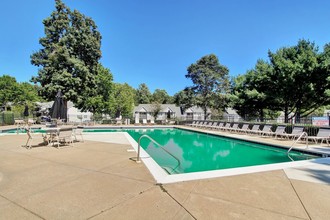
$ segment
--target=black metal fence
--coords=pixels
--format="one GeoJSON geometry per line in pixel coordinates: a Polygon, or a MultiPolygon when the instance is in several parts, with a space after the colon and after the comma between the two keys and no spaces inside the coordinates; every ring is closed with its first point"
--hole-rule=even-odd
{"type": "MultiPolygon", "coordinates": [[[[227,122],[255,122],[259,123],[276,124],[285,124],[300,125],[304,125],[308,126],[309,125],[313,125],[313,117],[306,117],[300,118],[299,122],[293,118],[294,119],[289,119],[289,120],[286,124],[285,122],[285,118],[283,117],[279,117],[275,119],[267,119],[267,118],[262,120],[258,118],[254,119],[245,119],[237,115],[230,115],[228,116],[211,116],[210,120],[215,120],[227,122]]],[[[328,118],[328,123],[326,124],[321,125],[323,126],[330,126],[330,117],[326,116],[327,120],[328,118]]],[[[325,116],[321,116],[319,117],[323,117],[325,116]]],[[[198,120],[202,120],[204,119],[200,119],[198,120]]]]}

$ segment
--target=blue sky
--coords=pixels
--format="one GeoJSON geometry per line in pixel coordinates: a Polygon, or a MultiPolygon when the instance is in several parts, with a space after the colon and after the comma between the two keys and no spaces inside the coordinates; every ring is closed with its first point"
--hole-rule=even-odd
{"type": "MultiPolygon", "coordinates": [[[[76,9],[93,19],[97,24],[102,36],[102,64],[111,70],[114,76],[114,81],[122,83],[126,82],[135,88],[142,83],[146,83],[152,92],[156,89],[164,89],[171,95],[183,89],[191,84],[190,80],[185,78],[187,67],[203,56],[212,53],[218,56],[221,64],[229,68],[231,77],[243,74],[249,69],[253,68],[258,58],[267,59],[267,50],[275,51],[281,47],[294,45],[302,38],[311,40],[322,49],[325,43],[330,43],[330,0],[278,0],[274,1],[256,0],[246,1],[242,0],[107,0],[62,0],[71,10],[76,9]]],[[[55,8],[54,0],[11,0],[2,2],[0,46],[0,75],[7,74],[15,77],[19,81],[29,81],[33,75],[37,74],[38,68],[30,64],[30,54],[40,49],[39,38],[44,36],[44,29],[42,20],[49,16],[55,8]]]]}

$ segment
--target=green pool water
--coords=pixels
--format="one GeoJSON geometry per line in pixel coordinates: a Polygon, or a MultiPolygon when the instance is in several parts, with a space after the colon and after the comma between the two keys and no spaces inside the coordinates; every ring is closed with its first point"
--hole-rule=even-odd
{"type": "Polygon", "coordinates": [[[317,158],[317,156],[296,151],[291,151],[288,156],[287,149],[285,149],[228,138],[180,129],[173,128],[169,129],[132,129],[110,130],[84,130],[84,132],[107,132],[126,131],[137,143],[142,134],[148,135],[164,147],[170,154],[167,153],[158,146],[146,138],[141,139],[141,147],[162,167],[169,173],[185,173],[233,168],[277,163],[304,160],[317,158]]]}

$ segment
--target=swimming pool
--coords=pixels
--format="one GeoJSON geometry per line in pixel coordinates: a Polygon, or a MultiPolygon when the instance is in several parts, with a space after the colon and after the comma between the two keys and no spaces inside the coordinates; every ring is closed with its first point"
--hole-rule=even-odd
{"type": "Polygon", "coordinates": [[[90,129],[84,130],[84,132],[126,132],[137,142],[141,135],[148,135],[164,147],[166,151],[146,138],[141,139],[141,147],[151,156],[153,160],[169,174],[180,174],[207,171],[219,170],[252,166],[281,163],[306,160],[318,158],[319,156],[298,151],[291,151],[289,155],[286,148],[281,148],[219,136],[191,131],[175,128],[168,128],[164,129],[122,129],[118,130],[90,129]]]}
{"type": "MultiPolygon", "coordinates": [[[[2,130],[0,130],[0,135],[1,133],[6,134],[17,134],[17,133],[19,134],[26,133],[26,131],[24,127],[19,127],[21,128],[14,128],[2,130]]],[[[47,132],[40,127],[34,127],[36,128],[31,128],[32,131],[36,133],[45,133],[47,132]]]]}

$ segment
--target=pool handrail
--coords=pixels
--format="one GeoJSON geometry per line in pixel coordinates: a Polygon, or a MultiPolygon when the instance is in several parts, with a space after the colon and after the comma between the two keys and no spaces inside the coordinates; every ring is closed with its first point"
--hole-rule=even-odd
{"type": "Polygon", "coordinates": [[[140,151],[141,145],[140,143],[142,138],[147,138],[157,145],[164,151],[174,158],[175,159],[177,160],[178,164],[175,168],[172,169],[173,171],[178,167],[181,165],[180,160],[175,156],[167,150],[161,145],[149,136],[145,134],[143,136],[142,134],[138,140],[138,146],[137,157],[136,162],[139,163],[141,162],[140,157],[140,151]]]}
{"type": "Polygon", "coordinates": [[[291,146],[287,152],[288,155],[289,153],[292,149],[293,149],[294,145],[295,144],[304,137],[306,138],[306,148],[308,148],[308,134],[306,132],[302,132],[300,136],[293,142],[291,146]]]}

